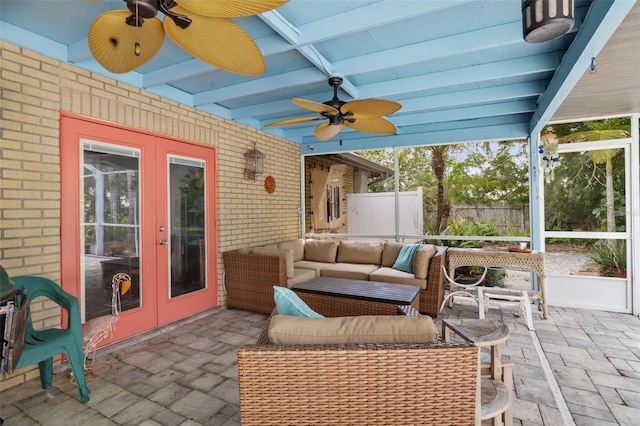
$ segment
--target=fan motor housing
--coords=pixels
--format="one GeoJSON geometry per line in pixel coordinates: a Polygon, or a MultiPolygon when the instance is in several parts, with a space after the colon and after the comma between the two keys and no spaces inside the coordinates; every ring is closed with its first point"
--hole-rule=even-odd
{"type": "Polygon", "coordinates": [[[158,7],[158,0],[125,0],[127,4],[128,9],[139,18],[152,18],[157,15],[158,7]]]}

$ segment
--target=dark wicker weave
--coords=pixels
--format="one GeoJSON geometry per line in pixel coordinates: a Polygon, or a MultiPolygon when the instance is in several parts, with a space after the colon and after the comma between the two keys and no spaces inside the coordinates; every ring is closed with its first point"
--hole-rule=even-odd
{"type": "Polygon", "coordinates": [[[273,286],[287,286],[286,266],[284,257],[242,253],[238,251],[223,252],[224,272],[224,279],[227,296],[227,307],[244,309],[256,312],[271,313],[275,307],[273,286]]]}
{"type": "MultiPolygon", "coordinates": [[[[286,265],[284,257],[259,255],[237,251],[228,251],[223,253],[225,280],[228,307],[245,309],[257,312],[271,313],[275,306],[273,295],[273,285],[287,287],[286,265]]],[[[444,276],[442,266],[445,265],[447,247],[441,246],[430,261],[427,282],[427,289],[421,290],[418,296],[418,310],[436,318],[441,304],[444,299],[444,276]]]]}
{"type": "MultiPolygon", "coordinates": [[[[310,308],[317,312],[323,312],[324,317],[358,316],[363,315],[395,315],[397,311],[397,305],[394,304],[355,299],[303,292],[295,292],[310,308]]],[[[417,310],[418,308],[418,301],[417,298],[412,307],[417,310]]]]}
{"type": "Polygon", "coordinates": [[[238,349],[238,368],[241,422],[245,425],[467,425],[481,424],[476,417],[478,348],[468,343],[398,344],[293,345],[268,345],[266,338],[267,325],[255,345],[245,345],[238,349]]]}

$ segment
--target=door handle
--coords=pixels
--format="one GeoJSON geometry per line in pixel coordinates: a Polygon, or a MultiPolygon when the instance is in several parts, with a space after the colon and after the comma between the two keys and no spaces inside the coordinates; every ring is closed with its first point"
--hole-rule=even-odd
{"type": "Polygon", "coordinates": [[[168,245],[168,241],[164,239],[160,239],[159,242],[160,245],[168,245]]]}

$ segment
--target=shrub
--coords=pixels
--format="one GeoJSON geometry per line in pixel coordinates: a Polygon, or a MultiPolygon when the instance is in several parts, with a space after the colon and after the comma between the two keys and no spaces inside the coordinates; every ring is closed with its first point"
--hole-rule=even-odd
{"type": "Polygon", "coordinates": [[[621,271],[626,270],[626,240],[603,240],[596,242],[593,246],[593,252],[588,255],[590,259],[600,265],[601,273],[606,276],[610,276],[621,271]]]}
{"type": "MultiPolygon", "coordinates": [[[[497,229],[497,222],[491,221],[484,223],[475,223],[465,218],[450,218],[443,233],[444,234],[459,236],[495,236],[498,234],[497,229]]],[[[484,245],[485,241],[467,240],[444,240],[443,243],[450,247],[475,248],[480,248],[484,245]]]]}

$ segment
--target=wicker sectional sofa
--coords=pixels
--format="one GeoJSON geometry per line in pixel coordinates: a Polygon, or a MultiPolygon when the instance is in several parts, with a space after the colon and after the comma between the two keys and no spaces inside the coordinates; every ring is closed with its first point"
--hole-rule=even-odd
{"type": "Polygon", "coordinates": [[[447,247],[428,245],[423,245],[415,252],[412,271],[407,272],[396,269],[394,265],[403,247],[402,243],[375,241],[345,240],[296,239],[273,245],[228,251],[223,253],[225,287],[227,294],[227,307],[238,308],[270,314],[275,306],[273,299],[273,286],[285,286],[290,288],[297,284],[320,276],[416,285],[421,287],[419,295],[419,311],[436,318],[444,296],[444,279],[443,268],[445,264],[447,247]]]}
{"type": "Polygon", "coordinates": [[[467,342],[447,343],[438,338],[435,343],[386,343],[370,344],[354,343],[332,344],[272,344],[268,336],[273,314],[255,344],[241,346],[238,351],[238,368],[241,421],[243,425],[408,425],[412,424],[435,425],[479,425],[480,421],[476,414],[478,383],[478,348],[467,342]]]}

